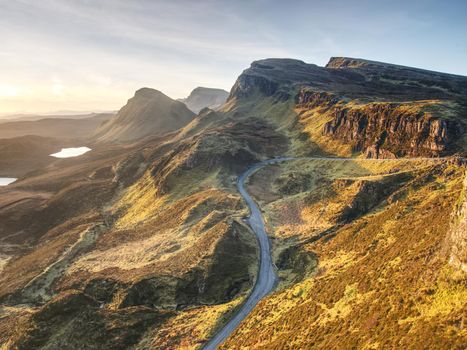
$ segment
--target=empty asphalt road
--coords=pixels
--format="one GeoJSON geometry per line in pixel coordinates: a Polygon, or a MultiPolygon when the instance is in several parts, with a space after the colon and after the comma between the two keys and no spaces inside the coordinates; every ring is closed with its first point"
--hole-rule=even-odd
{"type": "Polygon", "coordinates": [[[213,350],[229,336],[237,327],[240,323],[253,309],[258,302],[273,289],[277,282],[277,276],[272,262],[268,237],[266,233],[263,219],[259,207],[245,189],[245,180],[253,173],[265,165],[274,163],[287,159],[282,158],[269,160],[256,164],[239,176],[237,183],[237,188],[249,207],[250,211],[250,216],[248,219],[248,223],[254,232],[259,243],[260,256],[258,276],[253,290],[245,302],[238,311],[229,321],[204,347],[205,350],[213,350]]]}
{"type": "MultiPolygon", "coordinates": [[[[280,157],[272,159],[266,160],[256,164],[251,167],[238,177],[237,188],[249,207],[250,211],[250,216],[247,222],[254,232],[259,243],[260,257],[258,276],[253,290],[239,310],[215,336],[204,346],[203,350],[215,350],[238,326],[241,322],[253,309],[259,301],[273,290],[278,280],[272,260],[270,252],[270,246],[260,209],[256,203],[248,193],[245,188],[245,180],[252,174],[264,166],[276,163],[293,160],[319,160],[342,161],[347,161],[358,160],[354,158],[322,157],[280,157]]],[[[438,161],[443,158],[403,158],[400,160],[427,160],[438,161]]],[[[367,161],[385,161],[385,159],[364,159],[367,161]]]]}

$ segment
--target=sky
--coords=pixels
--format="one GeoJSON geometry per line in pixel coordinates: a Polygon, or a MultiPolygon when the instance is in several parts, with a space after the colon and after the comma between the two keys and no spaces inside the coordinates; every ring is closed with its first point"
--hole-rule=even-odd
{"type": "Polygon", "coordinates": [[[463,75],[467,75],[467,0],[406,0],[402,1],[362,0],[285,1],[261,0],[0,0],[0,114],[23,113],[42,113],[62,111],[90,111],[117,110],[133,95],[135,90],[143,86],[155,88],[174,98],[186,97],[193,88],[200,86],[223,88],[229,90],[240,73],[255,60],[273,57],[297,58],[309,63],[325,65],[331,56],[344,56],[370,59],[463,75]]]}

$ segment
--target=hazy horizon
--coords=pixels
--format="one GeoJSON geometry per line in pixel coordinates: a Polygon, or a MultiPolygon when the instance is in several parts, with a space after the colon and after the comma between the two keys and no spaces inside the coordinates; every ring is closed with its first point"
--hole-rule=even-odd
{"type": "Polygon", "coordinates": [[[48,113],[61,110],[86,111],[118,110],[138,88],[145,86],[155,88],[174,98],[186,97],[194,87],[201,86],[230,89],[238,75],[254,60],[272,57],[285,57],[299,59],[324,66],[331,56],[357,57],[467,76],[467,25],[463,18],[467,8],[467,4],[460,1],[439,2],[433,1],[360,1],[352,4],[342,1],[293,1],[287,3],[263,0],[230,2],[226,1],[145,1],[104,0],[92,2],[47,0],[39,2],[21,0],[16,2],[0,1],[0,31],[4,42],[0,49],[0,115],[23,113],[48,113]]]}

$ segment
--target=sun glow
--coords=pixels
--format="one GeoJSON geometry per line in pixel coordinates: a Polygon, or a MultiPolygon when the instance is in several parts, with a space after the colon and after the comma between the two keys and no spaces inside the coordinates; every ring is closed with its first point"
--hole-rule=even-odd
{"type": "Polygon", "coordinates": [[[1,84],[0,85],[0,98],[3,97],[15,97],[18,95],[19,89],[16,87],[11,85],[1,84]]]}

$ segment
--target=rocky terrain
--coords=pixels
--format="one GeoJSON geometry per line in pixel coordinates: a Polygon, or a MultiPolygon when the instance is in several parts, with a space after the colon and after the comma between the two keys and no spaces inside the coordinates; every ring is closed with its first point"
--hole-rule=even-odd
{"type": "Polygon", "coordinates": [[[299,116],[298,121],[303,131],[322,149],[349,155],[359,153],[372,158],[392,158],[406,156],[444,156],[465,148],[465,136],[467,107],[466,92],[466,78],[464,77],[357,59],[333,58],[324,68],[294,60],[267,60],[255,62],[239,78],[233,88],[230,99],[253,97],[257,93],[284,101],[294,98],[296,111],[299,116]]]}
{"type": "Polygon", "coordinates": [[[227,91],[220,89],[201,87],[196,87],[190,94],[187,98],[181,99],[178,101],[185,103],[189,109],[195,113],[199,113],[203,108],[215,109],[219,107],[225,103],[227,99],[229,94],[227,91]]]}
{"type": "MultiPolygon", "coordinates": [[[[249,348],[280,349],[286,347],[328,349],[364,348],[369,349],[400,348],[461,349],[466,340],[464,325],[465,275],[465,143],[467,78],[358,59],[333,58],[325,68],[290,59],[270,59],[255,62],[239,76],[225,104],[216,110],[205,108],[197,116],[182,103],[174,101],[155,89],[139,89],[117,115],[88,136],[93,150],[80,157],[35,164],[14,183],[0,189],[0,346],[6,349],[180,349],[199,349],[221,328],[247,297],[255,281],[258,263],[257,241],[243,219],[248,211],[236,188],[236,177],[254,163],[279,156],[331,158],[294,160],[262,168],[249,179],[248,189],[263,211],[280,282],[275,291],[264,299],[222,346],[226,349],[249,348]],[[354,156],[349,161],[335,157],[354,156]]],[[[9,165],[2,176],[13,176],[15,169],[9,165]]]]}
{"type": "Polygon", "coordinates": [[[339,101],[335,95],[325,95],[326,101],[322,101],[324,94],[302,89],[300,93],[298,107],[304,115],[317,108],[325,108],[330,120],[324,123],[322,134],[350,146],[353,152],[364,152],[368,158],[394,158],[404,156],[440,156],[456,152],[462,140],[464,124],[457,120],[445,119],[438,117],[445,114],[456,113],[451,108],[432,101],[400,102],[376,102],[361,104],[339,101]]]}

